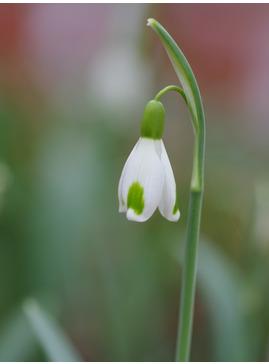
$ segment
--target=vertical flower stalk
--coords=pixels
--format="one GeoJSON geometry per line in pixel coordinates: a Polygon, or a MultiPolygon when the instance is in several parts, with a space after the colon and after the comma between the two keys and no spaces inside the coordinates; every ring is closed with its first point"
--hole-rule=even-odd
{"type": "Polygon", "coordinates": [[[180,302],[180,309],[178,331],[176,353],[175,361],[189,361],[191,342],[196,279],[197,261],[197,248],[199,236],[201,210],[203,191],[204,167],[205,129],[204,113],[199,89],[193,73],[189,64],[182,52],[178,46],[166,30],[154,19],[148,19],[148,25],[154,29],[162,42],[183,88],[187,105],[190,113],[194,132],[194,143],[193,166],[190,190],[190,198],[187,228],[185,254],[182,288],[180,302]]]}

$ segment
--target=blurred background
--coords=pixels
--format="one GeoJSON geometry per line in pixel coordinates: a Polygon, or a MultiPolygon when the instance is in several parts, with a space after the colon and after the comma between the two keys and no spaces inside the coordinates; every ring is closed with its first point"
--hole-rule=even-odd
{"type": "Polygon", "coordinates": [[[145,224],[129,223],[124,214],[118,214],[117,187],[122,168],[139,135],[141,118],[145,105],[163,86],[180,83],[157,36],[146,24],[147,17],[154,17],[168,30],[187,57],[197,79],[204,104],[207,127],[205,189],[202,215],[197,288],[191,361],[269,361],[269,355],[269,124],[268,120],[269,4],[0,4],[0,319],[0,361],[37,361],[66,359],[65,348],[85,361],[173,361],[177,329],[178,309],[192,161],[193,135],[189,116],[184,103],[176,93],[166,94],[162,100],[166,109],[166,123],[163,137],[177,181],[181,217],[178,223],[167,222],[158,212],[145,224]],[[52,344],[64,351],[53,356],[52,344]]]}

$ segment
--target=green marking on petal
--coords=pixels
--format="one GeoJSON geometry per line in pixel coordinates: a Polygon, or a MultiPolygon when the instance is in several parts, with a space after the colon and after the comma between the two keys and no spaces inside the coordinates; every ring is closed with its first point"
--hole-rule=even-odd
{"type": "Polygon", "coordinates": [[[142,214],[144,207],[143,188],[139,183],[140,182],[135,182],[130,186],[127,198],[127,207],[133,209],[134,212],[138,215],[142,214]]]}
{"type": "Polygon", "coordinates": [[[177,192],[176,193],[176,199],[173,211],[173,215],[175,215],[179,209],[178,207],[178,203],[177,192]]]}

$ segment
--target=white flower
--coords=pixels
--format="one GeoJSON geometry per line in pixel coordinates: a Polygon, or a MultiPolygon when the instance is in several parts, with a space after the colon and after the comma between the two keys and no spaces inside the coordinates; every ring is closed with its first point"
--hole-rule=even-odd
{"type": "Polygon", "coordinates": [[[127,212],[127,218],[134,221],[143,222],[149,219],[153,214],[157,207],[165,218],[171,221],[178,221],[180,214],[177,204],[176,185],[173,173],[167,153],[163,143],[162,139],[154,139],[145,137],[141,137],[133,149],[123,169],[118,188],[119,208],[119,212],[127,212]]]}

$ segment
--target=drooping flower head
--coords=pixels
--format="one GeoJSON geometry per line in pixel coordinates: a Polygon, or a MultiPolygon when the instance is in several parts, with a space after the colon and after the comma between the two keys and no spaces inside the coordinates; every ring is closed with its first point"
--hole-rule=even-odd
{"type": "Polygon", "coordinates": [[[179,221],[180,213],[178,208],[176,186],[174,176],[167,153],[162,140],[165,113],[164,108],[160,101],[152,100],[147,103],[143,116],[141,127],[141,136],[132,151],[126,162],[122,172],[118,188],[119,206],[119,212],[127,212],[127,218],[134,221],[143,222],[149,219],[153,214],[157,207],[163,216],[170,221],[179,221]]]}

